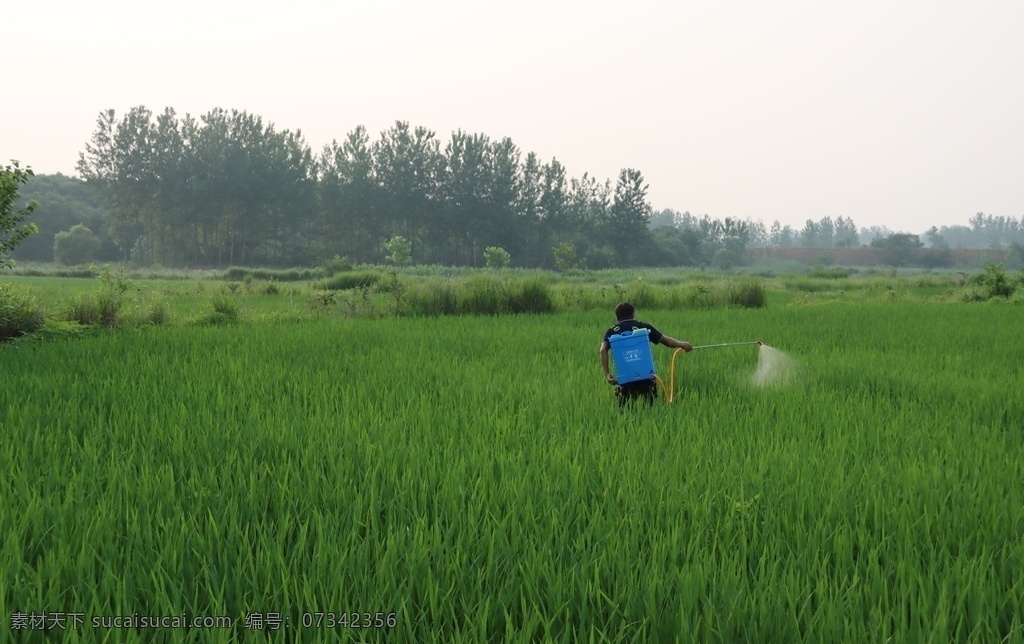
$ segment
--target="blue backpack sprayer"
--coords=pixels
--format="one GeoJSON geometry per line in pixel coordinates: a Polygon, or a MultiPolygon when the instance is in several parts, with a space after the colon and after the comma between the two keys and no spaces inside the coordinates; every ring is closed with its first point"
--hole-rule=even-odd
{"type": "MultiPolygon", "coordinates": [[[[616,382],[621,385],[646,380],[657,380],[669,404],[673,401],[675,368],[675,358],[684,349],[677,349],[673,352],[670,365],[670,384],[667,388],[661,378],[657,375],[649,338],[649,330],[641,328],[610,336],[609,341],[616,374],[616,382]]],[[[693,350],[700,349],[733,346],[753,345],[764,346],[761,341],[694,346],[693,350]]]]}

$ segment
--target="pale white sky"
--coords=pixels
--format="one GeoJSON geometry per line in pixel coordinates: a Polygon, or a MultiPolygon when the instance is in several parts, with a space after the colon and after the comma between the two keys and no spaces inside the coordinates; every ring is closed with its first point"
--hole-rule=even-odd
{"type": "Polygon", "coordinates": [[[653,207],[803,226],[806,219],[852,217],[860,227],[879,225],[914,233],[935,225],[963,224],[977,212],[1019,218],[1024,214],[1024,0],[775,0],[659,1],[543,0],[497,3],[463,0],[303,1],[270,4],[214,0],[156,4],[137,0],[45,1],[5,6],[1,31],[6,72],[0,104],[0,164],[15,159],[39,172],[72,174],[101,110],[113,108],[121,115],[134,105],[198,116],[216,107],[249,111],[284,129],[301,130],[315,153],[362,123],[374,139],[398,119],[434,130],[444,145],[454,129],[512,139],[522,151],[560,160],[570,175],[615,179],[623,166],[643,172],[653,207]]]}

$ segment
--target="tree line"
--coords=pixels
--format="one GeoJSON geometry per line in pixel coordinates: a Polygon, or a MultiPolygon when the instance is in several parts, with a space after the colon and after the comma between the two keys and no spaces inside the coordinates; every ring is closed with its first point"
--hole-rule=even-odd
{"type": "Polygon", "coordinates": [[[505,248],[516,266],[553,266],[555,246],[570,245],[581,259],[597,265],[626,265],[642,260],[651,208],[647,200],[648,186],[639,170],[623,168],[614,185],[586,174],[574,179],[556,158],[544,163],[533,152],[525,154],[510,140],[457,131],[444,143],[433,131],[400,120],[373,141],[362,125],[314,155],[299,132],[280,131],[260,117],[243,111],[215,109],[199,117],[178,117],[171,107],[157,116],[141,105],[119,118],[112,109],[101,113],[94,133],[79,158],[77,170],[105,210],[105,227],[125,260],[168,266],[307,265],[341,254],[357,262],[382,261],[387,240],[400,235],[411,242],[414,262],[450,265],[481,265],[485,247],[505,248]]]}
{"type": "MultiPolygon", "coordinates": [[[[400,120],[373,140],[362,125],[314,154],[299,131],[282,130],[245,111],[215,109],[197,118],[167,109],[157,115],[141,105],[118,117],[114,110],[103,111],[76,167],[81,178],[35,177],[33,188],[47,193],[37,222],[41,234],[25,240],[14,257],[44,261],[55,257],[69,264],[93,259],[172,267],[308,266],[339,255],[357,262],[383,262],[389,255],[387,243],[398,235],[409,242],[412,262],[427,264],[482,266],[486,248],[502,248],[516,266],[560,268],[642,265],[729,267],[743,262],[746,247],[838,248],[905,243],[904,237],[884,227],[858,228],[851,217],[809,219],[802,228],[731,218],[718,219],[672,210],[653,211],[647,199],[648,186],[639,170],[623,168],[614,184],[586,174],[571,178],[557,158],[543,163],[534,153],[524,153],[510,140],[456,131],[445,142],[432,131],[400,120]]],[[[1003,247],[1024,241],[1024,221],[978,213],[967,226],[932,228],[920,240],[931,247],[1003,247]]]]}

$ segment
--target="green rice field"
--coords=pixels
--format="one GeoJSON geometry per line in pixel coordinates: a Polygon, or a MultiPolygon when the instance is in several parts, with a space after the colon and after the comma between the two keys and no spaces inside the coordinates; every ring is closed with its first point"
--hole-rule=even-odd
{"type": "MultiPolygon", "coordinates": [[[[797,367],[788,381],[761,387],[753,378],[766,354],[755,346],[702,349],[677,357],[674,402],[619,410],[601,373],[597,348],[612,312],[584,311],[531,315],[364,319],[333,316],[208,326],[142,326],[0,345],[0,641],[492,641],[1021,642],[1024,638],[1024,340],[1020,306],[893,300],[847,302],[836,298],[755,309],[639,309],[638,315],[669,335],[698,345],[760,340],[789,357],[797,367]],[[81,624],[58,627],[53,614],[77,615],[81,624]]],[[[668,383],[671,349],[657,347],[658,370],[668,383]]]]}

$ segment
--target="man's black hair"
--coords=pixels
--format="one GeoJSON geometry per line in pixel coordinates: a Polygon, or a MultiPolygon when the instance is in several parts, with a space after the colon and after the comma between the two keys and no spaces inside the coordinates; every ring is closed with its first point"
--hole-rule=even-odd
{"type": "Polygon", "coordinates": [[[617,321],[633,319],[635,312],[633,305],[628,302],[622,302],[616,306],[615,313],[617,321]]]}

